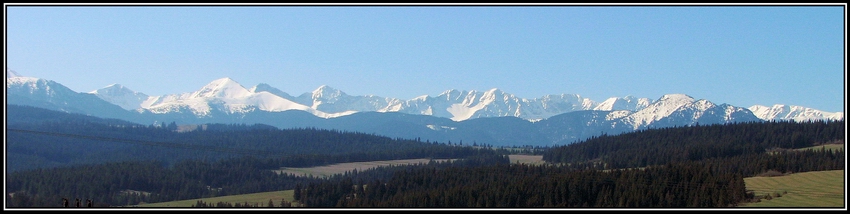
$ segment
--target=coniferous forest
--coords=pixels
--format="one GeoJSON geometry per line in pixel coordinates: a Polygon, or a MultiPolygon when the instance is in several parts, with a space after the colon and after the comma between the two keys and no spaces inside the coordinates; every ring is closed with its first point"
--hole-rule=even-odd
{"type": "Polygon", "coordinates": [[[512,164],[506,156],[517,150],[455,144],[418,139],[394,139],[370,134],[306,128],[281,130],[261,125],[211,125],[209,129],[180,132],[172,125],[144,126],[77,115],[35,110],[32,115],[15,118],[7,125],[6,207],[61,207],[62,198],[90,198],[96,207],[110,207],[282,190],[295,190],[296,200],[305,207],[395,207],[404,208],[447,207],[732,207],[752,199],[754,195],[745,189],[743,178],[771,171],[787,173],[845,169],[844,150],[795,150],[827,143],[844,143],[845,121],[791,122],[756,122],[720,125],[702,125],[645,130],[611,136],[603,135],[568,145],[541,149],[546,165],[512,164]],[[407,159],[411,158],[456,159],[455,161],[384,167],[341,174],[328,177],[296,176],[272,172],[282,167],[305,167],[359,161],[407,159]]]}
{"type": "Polygon", "coordinates": [[[445,169],[423,168],[396,175],[388,180],[357,183],[344,194],[339,193],[340,186],[329,182],[315,184],[306,188],[302,199],[306,204],[322,207],[732,207],[755,197],[746,191],[743,178],[770,171],[799,172],[845,169],[845,151],[813,150],[790,150],[811,146],[821,142],[843,141],[843,121],[798,123],[790,122],[773,122],[684,127],[653,130],[615,136],[603,136],[572,145],[547,149],[543,159],[560,165],[495,165],[484,167],[453,167],[445,169]],[[662,142],[667,139],[680,139],[677,146],[662,142]],[[770,134],[770,137],[754,137],[746,132],[770,134]],[[552,161],[554,157],[574,157],[558,161],[552,161]],[[731,141],[739,144],[720,143],[731,141]]]}

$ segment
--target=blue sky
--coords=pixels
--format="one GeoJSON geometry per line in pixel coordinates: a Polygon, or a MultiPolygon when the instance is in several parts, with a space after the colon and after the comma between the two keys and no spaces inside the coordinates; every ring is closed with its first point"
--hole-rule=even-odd
{"type": "Polygon", "coordinates": [[[387,6],[351,5],[309,7],[288,5],[222,6],[194,5],[173,7],[158,5],[126,6],[61,6],[50,5],[28,6],[6,4],[5,43],[5,66],[23,75],[53,80],[79,92],[88,92],[116,83],[149,95],[175,94],[195,91],[217,78],[230,77],[247,88],[263,82],[295,96],[326,84],[352,95],[371,95],[407,99],[423,95],[435,96],[448,89],[485,91],[494,88],[525,98],[537,98],[549,94],[576,94],[600,102],[610,97],[636,96],[656,99],[665,94],[682,93],[700,99],[740,106],[784,104],[803,106],[831,112],[844,111],[845,91],[846,5],[759,5],[755,6],[647,5],[597,6],[577,5],[502,6],[482,5],[450,6],[387,6]]]}

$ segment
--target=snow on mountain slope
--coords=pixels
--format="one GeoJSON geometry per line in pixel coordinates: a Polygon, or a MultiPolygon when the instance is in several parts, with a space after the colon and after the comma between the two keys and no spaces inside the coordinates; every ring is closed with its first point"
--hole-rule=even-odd
{"type": "Polygon", "coordinates": [[[610,113],[606,115],[605,120],[611,121],[623,118],[632,114],[632,111],[626,110],[614,110],[616,111],[611,111],[610,113]]]}
{"type": "Polygon", "coordinates": [[[652,103],[652,100],[645,98],[637,98],[629,95],[625,97],[612,97],[604,101],[592,109],[594,110],[609,111],[622,110],[637,111],[642,109],[648,106],[652,103]]]}
{"type": "Polygon", "coordinates": [[[6,78],[17,77],[21,77],[21,75],[16,72],[15,71],[8,68],[7,69],[6,78]]]}
{"type": "Polygon", "coordinates": [[[369,111],[380,111],[384,110],[389,106],[401,103],[401,100],[393,98],[385,98],[371,95],[359,96],[351,96],[339,90],[326,85],[323,85],[311,92],[303,94],[293,100],[294,101],[304,105],[312,107],[314,109],[329,113],[340,113],[350,111],[360,112],[369,111]]]}
{"type": "Polygon", "coordinates": [[[28,77],[21,75],[14,71],[7,68],[7,79],[6,90],[7,95],[14,95],[21,94],[32,95],[32,98],[39,100],[44,100],[46,101],[57,97],[67,99],[67,97],[76,95],[78,93],[61,84],[50,80],[33,77],[28,77]]]}
{"type": "Polygon", "coordinates": [[[521,106],[522,114],[520,117],[528,120],[543,119],[556,115],[568,112],[592,109],[594,106],[598,105],[598,103],[587,98],[584,98],[579,95],[573,94],[562,94],[558,95],[546,95],[542,97],[529,100],[523,105],[521,106]]]}
{"type": "Polygon", "coordinates": [[[52,110],[111,118],[127,118],[132,116],[131,113],[92,94],[75,92],[61,84],[51,80],[23,76],[7,69],[7,81],[5,95],[6,104],[33,106],[46,109],[52,110]]]}
{"type": "Polygon", "coordinates": [[[353,113],[355,111],[347,111],[332,113],[326,113],[271,93],[268,91],[256,90],[257,87],[252,88],[255,90],[248,90],[237,82],[229,78],[223,78],[212,81],[197,91],[178,95],[174,95],[158,96],[143,102],[142,107],[156,113],[180,112],[187,110],[198,116],[203,117],[210,115],[212,110],[219,110],[229,114],[247,113],[255,109],[272,112],[277,112],[291,110],[298,110],[305,111],[322,118],[336,117],[353,113]]]}
{"type": "Polygon", "coordinates": [[[30,94],[38,96],[46,97],[50,97],[54,96],[58,94],[64,94],[77,93],[53,81],[31,77],[16,76],[7,78],[7,83],[6,85],[7,93],[17,93],[30,94]]]}
{"type": "Polygon", "coordinates": [[[260,83],[249,90],[250,92],[257,93],[265,91],[275,95],[289,100],[296,101],[294,97],[287,93],[280,90],[269,85],[264,83],[260,83]]]}
{"type": "Polygon", "coordinates": [[[763,120],[793,120],[799,122],[813,120],[840,120],[844,119],[844,112],[826,112],[815,109],[800,106],[777,104],[770,107],[759,105],[754,105],[748,108],[756,116],[763,120]]]}
{"type": "Polygon", "coordinates": [[[145,102],[150,96],[143,93],[133,91],[119,84],[113,84],[104,88],[96,90],[89,92],[106,101],[112,103],[121,107],[128,110],[133,110],[141,108],[143,102],[145,102]]]}
{"type": "MultiPolygon", "coordinates": [[[[691,105],[695,102],[694,98],[684,94],[667,94],[669,95],[664,95],[655,102],[640,110],[628,116],[626,119],[637,129],[642,126],[646,126],[653,122],[657,121],[668,116],[686,105],[691,105]]],[[[704,102],[702,105],[706,105],[704,102]]]]}
{"type": "Polygon", "coordinates": [[[631,126],[631,129],[636,130],[647,128],[653,128],[681,126],[700,124],[723,124],[733,122],[740,122],[761,121],[746,108],[732,106],[727,104],[717,105],[707,100],[702,99],[696,100],[688,95],[680,94],[669,94],[663,96],[657,101],[642,109],[633,113],[624,112],[617,114],[622,119],[617,119],[616,124],[631,126]],[[621,116],[624,114],[629,114],[626,116],[621,116]]]}
{"type": "MultiPolygon", "coordinates": [[[[352,96],[332,87],[324,85],[311,92],[294,97],[266,84],[260,84],[250,89],[246,89],[230,78],[221,78],[211,82],[197,91],[181,94],[150,97],[140,103],[140,107],[158,113],[189,110],[200,116],[206,115],[215,108],[220,108],[229,113],[252,111],[251,105],[262,111],[302,110],[321,117],[333,117],[339,115],[347,115],[357,112],[395,112],[426,115],[449,118],[455,121],[461,121],[476,118],[512,116],[531,121],[537,121],[556,115],[576,111],[588,110],[617,111],[607,119],[623,119],[622,123],[627,123],[635,127],[643,127],[669,116],[676,111],[686,111],[689,118],[700,118],[708,109],[718,107],[709,101],[697,101],[688,95],[680,94],[668,94],[655,101],[647,98],[625,97],[612,97],[600,103],[572,94],[549,95],[532,99],[520,98],[495,88],[485,91],[446,90],[435,97],[424,95],[408,100],[378,97],[373,95],[359,96],[352,96]],[[210,104],[220,103],[216,107],[210,104]],[[270,95],[259,95],[266,92],[270,95]]],[[[749,109],[757,114],[764,111],[758,118],[786,118],[798,120],[829,118],[843,118],[843,113],[831,113],[812,110],[802,110],[792,113],[787,111],[780,117],[781,109],[763,110],[769,108],[753,106],[749,109]]],[[[125,108],[130,107],[118,99],[106,99],[125,108]]]]}
{"type": "Polygon", "coordinates": [[[339,100],[341,96],[346,95],[340,91],[330,87],[326,85],[322,85],[311,93],[311,97],[314,102],[313,107],[315,108],[323,102],[333,103],[339,100]]]}
{"type": "Polygon", "coordinates": [[[484,117],[488,117],[485,115],[512,116],[518,116],[515,114],[511,114],[510,110],[511,106],[505,106],[504,103],[511,99],[502,95],[505,95],[499,90],[495,88],[482,93],[476,93],[475,91],[471,91],[464,96],[462,101],[459,103],[450,104],[450,107],[446,109],[453,117],[449,118],[455,121],[460,121],[472,118],[476,116],[475,118],[484,117]],[[490,106],[494,106],[488,111],[479,111],[490,106]]]}
{"type": "Polygon", "coordinates": [[[229,78],[222,78],[213,81],[208,84],[192,94],[189,98],[232,98],[245,97],[251,94],[249,90],[245,88],[235,81],[229,78]]]}
{"type": "Polygon", "coordinates": [[[474,118],[511,116],[535,121],[563,113],[580,110],[587,110],[597,104],[591,100],[573,94],[547,95],[540,98],[532,99],[519,98],[512,94],[494,88],[483,92],[474,91],[447,90],[435,97],[425,95],[390,106],[387,109],[410,114],[422,114],[448,118],[457,122],[474,118]]]}
{"type": "Polygon", "coordinates": [[[402,102],[397,102],[390,104],[387,108],[381,109],[387,111],[391,110],[402,113],[427,115],[446,118],[456,118],[468,113],[469,103],[465,105],[460,103],[473,101],[476,93],[475,91],[461,91],[452,89],[443,92],[435,97],[425,95],[417,97],[413,99],[402,102]],[[454,104],[460,104],[453,107],[454,104]]]}
{"type": "MultiPolygon", "coordinates": [[[[435,116],[461,121],[477,118],[510,116],[524,119],[528,121],[538,121],[557,115],[570,112],[587,110],[612,111],[603,120],[612,121],[617,120],[617,124],[627,124],[635,128],[644,127],[675,114],[681,117],[686,116],[691,120],[725,120],[718,117],[728,117],[732,114],[743,114],[741,108],[729,106],[728,112],[722,113],[721,107],[706,100],[697,100],[685,94],[668,94],[655,101],[647,98],[625,97],[612,97],[600,103],[574,94],[547,95],[532,99],[520,98],[495,88],[485,91],[474,91],[448,90],[436,96],[423,95],[409,100],[381,97],[372,95],[360,96],[352,96],[326,85],[321,86],[312,92],[304,93],[297,97],[292,96],[267,84],[261,84],[247,89],[232,79],[226,77],[214,80],[194,92],[156,96],[149,96],[116,84],[90,92],[101,99],[125,109],[141,112],[148,111],[157,114],[164,114],[172,112],[190,112],[199,117],[209,116],[212,111],[220,111],[226,114],[240,114],[257,110],[274,112],[292,110],[305,111],[323,118],[328,118],[352,114],[356,112],[395,112],[435,116]]],[[[762,119],[787,119],[799,121],[814,119],[843,119],[843,112],[830,113],[804,107],[779,105],[768,107],[755,105],[747,109],[762,119]]],[[[12,85],[29,85],[29,87],[19,87],[15,89],[52,87],[50,83],[38,83],[39,78],[23,77],[7,67],[7,89],[12,85]]],[[[686,121],[676,121],[665,120],[665,123],[690,123],[686,121]]],[[[37,90],[41,93],[56,93],[52,90],[37,90]]]]}

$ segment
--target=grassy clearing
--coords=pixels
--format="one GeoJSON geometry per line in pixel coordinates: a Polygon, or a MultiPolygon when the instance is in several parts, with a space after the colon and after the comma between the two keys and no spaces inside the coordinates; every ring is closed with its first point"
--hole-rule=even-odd
{"type": "Polygon", "coordinates": [[[744,179],[747,190],[751,190],[755,192],[756,196],[762,196],[770,194],[772,197],[771,201],[762,199],[762,202],[742,204],[738,207],[844,207],[845,187],[845,183],[844,170],[832,170],[830,171],[824,171],[797,173],[783,176],[773,177],[752,177],[744,179]]]}
{"type": "MultiPolygon", "coordinates": [[[[421,163],[427,163],[431,159],[420,158],[422,159],[409,159],[399,160],[377,161],[342,163],[323,166],[303,168],[294,168],[284,167],[279,170],[273,170],[277,173],[286,173],[298,176],[306,176],[311,175],[315,177],[326,177],[336,174],[340,174],[351,171],[355,169],[361,171],[381,166],[414,164],[421,163]]],[[[542,155],[509,155],[510,163],[521,163],[537,165],[542,164],[546,164],[542,159],[542,155]]],[[[447,161],[451,159],[433,159],[436,161],[447,161]]]]}
{"type": "Polygon", "coordinates": [[[533,165],[538,165],[545,164],[545,163],[542,159],[542,155],[509,155],[509,160],[510,158],[511,163],[521,163],[533,165]]]}
{"type": "MultiPolygon", "coordinates": [[[[361,171],[382,166],[415,164],[420,163],[428,163],[431,159],[421,158],[419,159],[391,160],[385,161],[354,162],[348,163],[342,163],[323,166],[304,168],[293,168],[283,167],[279,170],[275,170],[273,171],[279,174],[284,173],[292,174],[298,176],[306,176],[311,175],[315,177],[325,177],[337,174],[341,174],[356,169],[361,171]]],[[[434,159],[434,161],[447,161],[451,159],[434,159]]]]}
{"type": "Polygon", "coordinates": [[[844,148],[844,144],[824,144],[826,145],[821,145],[803,148],[797,149],[800,150],[813,150],[811,149],[819,150],[823,148],[824,148],[829,151],[835,151],[839,150],[846,151],[844,148]]]}
{"type": "Polygon", "coordinates": [[[258,193],[226,196],[207,198],[195,199],[176,201],[156,203],[144,204],[137,205],[132,207],[157,208],[181,208],[191,207],[196,204],[198,200],[200,200],[208,204],[215,204],[219,202],[228,202],[232,204],[239,203],[257,204],[262,207],[267,207],[270,198],[276,207],[280,206],[281,199],[284,199],[289,202],[294,201],[293,190],[285,190],[283,191],[279,191],[258,193]]]}

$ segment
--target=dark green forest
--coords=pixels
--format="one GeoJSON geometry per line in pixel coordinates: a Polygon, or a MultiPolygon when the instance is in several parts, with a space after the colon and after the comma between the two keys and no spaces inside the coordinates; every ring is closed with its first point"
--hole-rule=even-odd
{"type": "Polygon", "coordinates": [[[663,164],[690,160],[694,161],[715,158],[731,157],[750,154],[759,154],[776,150],[802,148],[844,140],[846,130],[843,119],[842,121],[820,121],[798,122],[787,121],[769,122],[753,122],[729,124],[700,125],[689,127],[677,127],[642,130],[613,136],[603,135],[580,142],[547,150],[543,155],[544,161],[559,163],[586,163],[590,161],[605,164],[604,168],[629,168],[663,164]]]}
{"type": "Polygon", "coordinates": [[[6,207],[61,207],[61,199],[91,199],[96,207],[109,207],[281,190],[296,190],[296,201],[308,207],[732,207],[755,197],[744,188],[743,178],[770,171],[798,172],[845,169],[844,150],[793,150],[814,145],[844,142],[844,121],[802,122],[755,122],[719,125],[704,125],[646,130],[610,136],[603,135],[569,145],[549,148],[533,147],[549,164],[539,165],[511,164],[507,155],[516,150],[407,139],[395,139],[371,134],[307,128],[282,130],[263,125],[225,124],[209,124],[206,130],[177,132],[175,125],[164,123],[157,126],[136,124],[28,108],[32,113],[18,115],[7,123],[6,144],[6,207]],[[403,159],[411,158],[458,159],[452,162],[433,162],[403,166],[381,167],[320,178],[277,174],[272,171],[281,167],[306,167],[346,162],[403,159]]]}
{"type": "Polygon", "coordinates": [[[481,167],[454,167],[446,169],[422,168],[397,174],[388,180],[353,183],[354,189],[331,182],[318,183],[307,187],[301,200],[308,206],[325,207],[733,207],[754,198],[753,193],[747,193],[742,179],[770,171],[793,173],[798,172],[845,169],[845,151],[815,150],[792,150],[830,142],[844,142],[844,121],[827,121],[822,122],[760,122],[720,125],[679,127],[642,131],[614,136],[600,136],[580,143],[548,149],[544,154],[544,160],[556,164],[539,166],[527,165],[500,165],[481,167]]]}
{"type": "Polygon", "coordinates": [[[248,156],[263,158],[280,158],[290,167],[303,167],[355,161],[389,160],[415,158],[450,158],[470,153],[472,148],[451,146],[446,142],[441,143],[411,139],[396,139],[372,134],[310,128],[286,129],[282,130],[262,124],[249,125],[241,124],[206,124],[207,129],[188,132],[176,132],[176,125],[169,125],[163,122],[162,126],[132,124],[128,122],[101,119],[82,115],[58,114],[48,110],[19,106],[25,114],[15,114],[15,118],[7,123],[6,136],[7,173],[19,170],[127,161],[159,161],[169,165],[185,160],[205,160],[210,161],[248,156]]]}
{"type": "Polygon", "coordinates": [[[262,125],[227,124],[208,124],[207,129],[188,132],[176,132],[176,125],[146,126],[119,121],[67,114],[32,108],[25,114],[17,114],[12,123],[7,124],[6,147],[6,189],[16,197],[7,197],[7,205],[15,207],[55,207],[62,198],[90,198],[99,206],[118,206],[206,197],[293,189],[296,183],[316,181],[320,178],[301,178],[275,174],[271,171],[284,167],[305,167],[347,162],[425,158],[462,158],[478,155],[495,155],[497,151],[491,149],[456,146],[445,143],[390,138],[371,134],[309,128],[281,130],[262,125]],[[126,194],[125,190],[146,192],[151,194],[126,194]]]}
{"type": "Polygon", "coordinates": [[[375,180],[363,183],[354,183],[350,181],[339,183],[326,182],[308,185],[303,192],[301,201],[309,206],[324,207],[447,207],[451,208],[474,207],[620,207],[730,207],[747,198],[742,177],[738,174],[713,174],[717,171],[712,166],[698,163],[682,163],[644,169],[628,169],[608,171],[592,170],[578,170],[549,166],[531,166],[522,164],[485,166],[481,167],[419,168],[395,174],[390,180],[375,180]]]}

